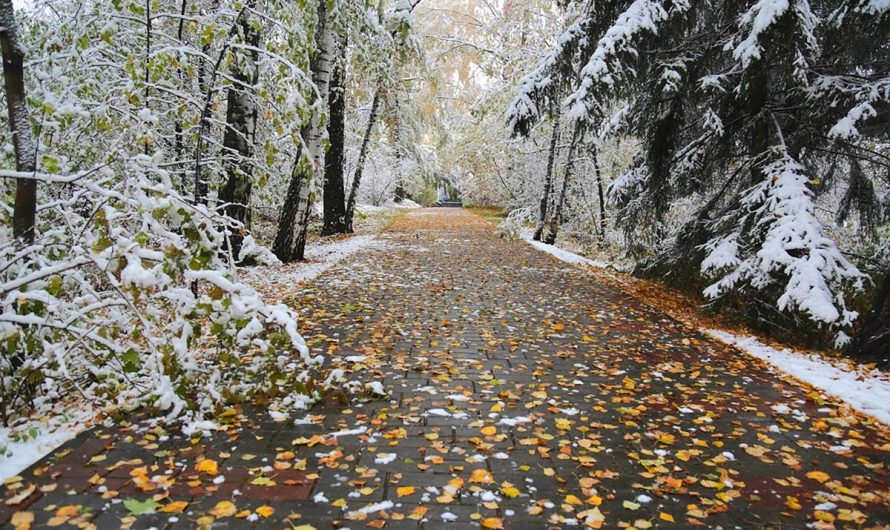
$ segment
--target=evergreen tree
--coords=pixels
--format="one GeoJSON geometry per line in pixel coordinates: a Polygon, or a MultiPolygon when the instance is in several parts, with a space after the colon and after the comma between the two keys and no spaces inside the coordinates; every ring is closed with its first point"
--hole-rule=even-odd
{"type": "Polygon", "coordinates": [[[763,0],[744,2],[712,2],[701,0],[646,0],[603,2],[584,1],[585,15],[560,38],[557,46],[523,82],[510,112],[511,125],[521,132],[540,118],[544,91],[563,80],[574,84],[571,94],[562,101],[569,119],[590,127],[609,122],[608,135],[629,135],[641,140],[640,153],[608,190],[609,200],[634,252],[646,244],[657,249],[640,270],[687,281],[689,275],[700,275],[710,283],[704,293],[713,300],[744,293],[756,315],[801,316],[821,327],[835,329],[838,346],[850,340],[845,333],[858,314],[848,307],[844,292],[863,286],[867,276],[839,250],[815,202],[834,185],[846,190],[837,210],[843,216],[857,210],[864,233],[880,221],[881,204],[874,185],[881,178],[887,186],[887,108],[890,101],[890,4],[873,0],[763,0]],[[683,200],[699,205],[689,221],[677,230],[669,222],[674,208],[683,200]],[[567,67],[566,50],[576,50],[583,66],[578,72],[567,67]],[[623,110],[613,117],[607,110],[618,107],[623,110]]]}

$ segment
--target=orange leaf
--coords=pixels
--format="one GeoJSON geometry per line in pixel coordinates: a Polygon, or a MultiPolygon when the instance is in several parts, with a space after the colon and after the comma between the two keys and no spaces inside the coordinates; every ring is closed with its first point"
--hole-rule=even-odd
{"type": "Polygon", "coordinates": [[[198,462],[196,466],[197,471],[206,473],[210,475],[218,475],[218,466],[216,461],[209,459],[205,459],[198,462]]]}
{"type": "Polygon", "coordinates": [[[474,470],[471,475],[470,481],[476,483],[489,484],[495,481],[492,475],[489,471],[485,469],[480,468],[474,470]]]}
{"type": "Polygon", "coordinates": [[[161,507],[157,510],[163,513],[182,513],[189,504],[187,501],[175,501],[161,507]]]}

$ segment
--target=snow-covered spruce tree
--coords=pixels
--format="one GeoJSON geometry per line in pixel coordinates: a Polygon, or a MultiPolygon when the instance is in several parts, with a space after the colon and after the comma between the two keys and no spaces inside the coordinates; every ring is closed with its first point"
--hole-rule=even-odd
{"type": "MultiPolygon", "coordinates": [[[[225,404],[254,396],[302,405],[311,400],[311,375],[322,359],[311,356],[297,330],[296,313],[287,307],[266,304],[252,288],[238,281],[229,238],[245,227],[210,201],[227,164],[253,168],[253,177],[275,175],[276,160],[293,152],[310,83],[302,64],[308,40],[296,9],[263,4],[254,8],[220,2],[144,3],[114,0],[86,3],[64,0],[32,4],[18,18],[22,50],[31,58],[23,72],[37,171],[16,169],[12,148],[1,151],[4,206],[0,214],[0,377],[4,420],[29,405],[46,405],[78,395],[103,407],[148,407],[170,417],[197,420],[213,415],[225,404]],[[252,52],[264,88],[249,94],[260,116],[255,132],[263,159],[235,149],[219,157],[226,129],[225,87],[250,88],[236,76],[239,51],[252,52]],[[38,193],[33,243],[24,243],[10,231],[12,180],[33,180],[38,193]],[[263,24],[264,45],[255,46],[239,35],[242,14],[250,10],[250,24],[263,24]],[[207,169],[209,196],[194,202],[195,166],[207,169]]],[[[0,122],[0,140],[8,147],[12,141],[9,121],[0,122]]],[[[263,254],[251,243],[250,252],[263,254]]]]}
{"type": "MultiPolygon", "coordinates": [[[[628,103],[616,131],[642,140],[641,153],[610,188],[609,196],[630,242],[667,241],[643,267],[652,274],[683,275],[684,282],[699,271],[712,282],[704,293],[716,299],[743,293],[760,319],[801,315],[821,327],[835,329],[838,345],[849,340],[844,332],[858,315],[846,306],[845,289],[861,286],[865,277],[831,239],[816,206],[816,195],[829,186],[845,186],[857,197],[846,204],[867,210],[879,207],[873,186],[853,185],[859,167],[866,179],[886,178],[887,103],[890,98],[887,57],[890,4],[866,0],[763,0],[744,2],[711,2],[691,0],[637,0],[629,2],[596,2],[597,10],[607,5],[622,8],[609,24],[593,25],[579,81],[566,101],[570,119],[597,122],[612,102],[628,103]],[[675,231],[665,222],[674,205],[691,199],[699,205],[685,226],[675,231]]],[[[524,114],[534,116],[534,106],[524,114]]]]}

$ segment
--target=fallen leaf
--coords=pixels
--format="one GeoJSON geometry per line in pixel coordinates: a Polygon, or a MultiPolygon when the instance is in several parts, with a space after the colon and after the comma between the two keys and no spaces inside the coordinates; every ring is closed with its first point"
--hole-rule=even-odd
{"type": "Polygon", "coordinates": [[[224,517],[228,517],[233,515],[237,512],[237,508],[232,502],[228,501],[219,501],[213,508],[209,510],[209,513],[214,516],[219,518],[224,517]]]}
{"type": "Polygon", "coordinates": [[[481,523],[481,527],[491,530],[503,530],[504,526],[502,520],[499,518],[485,518],[481,523]]]}

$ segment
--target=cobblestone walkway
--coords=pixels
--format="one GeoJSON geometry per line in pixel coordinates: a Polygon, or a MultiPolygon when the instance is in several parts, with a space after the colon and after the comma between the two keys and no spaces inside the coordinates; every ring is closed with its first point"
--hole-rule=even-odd
{"type": "Polygon", "coordinates": [[[330,399],[295,424],[294,418],[276,420],[259,407],[224,414],[229,429],[193,439],[143,425],[94,430],[76,439],[2,489],[0,524],[33,520],[30,527],[165,528],[285,528],[488,529],[605,528],[867,528],[890,524],[890,438],[884,428],[818,393],[771,371],[763,364],[702,335],[520,241],[499,238],[492,224],[462,210],[415,210],[396,221],[373,251],[347,259],[314,282],[294,302],[302,311],[304,333],[314,350],[350,359],[359,373],[380,380],[389,397],[344,405],[330,399]]]}

